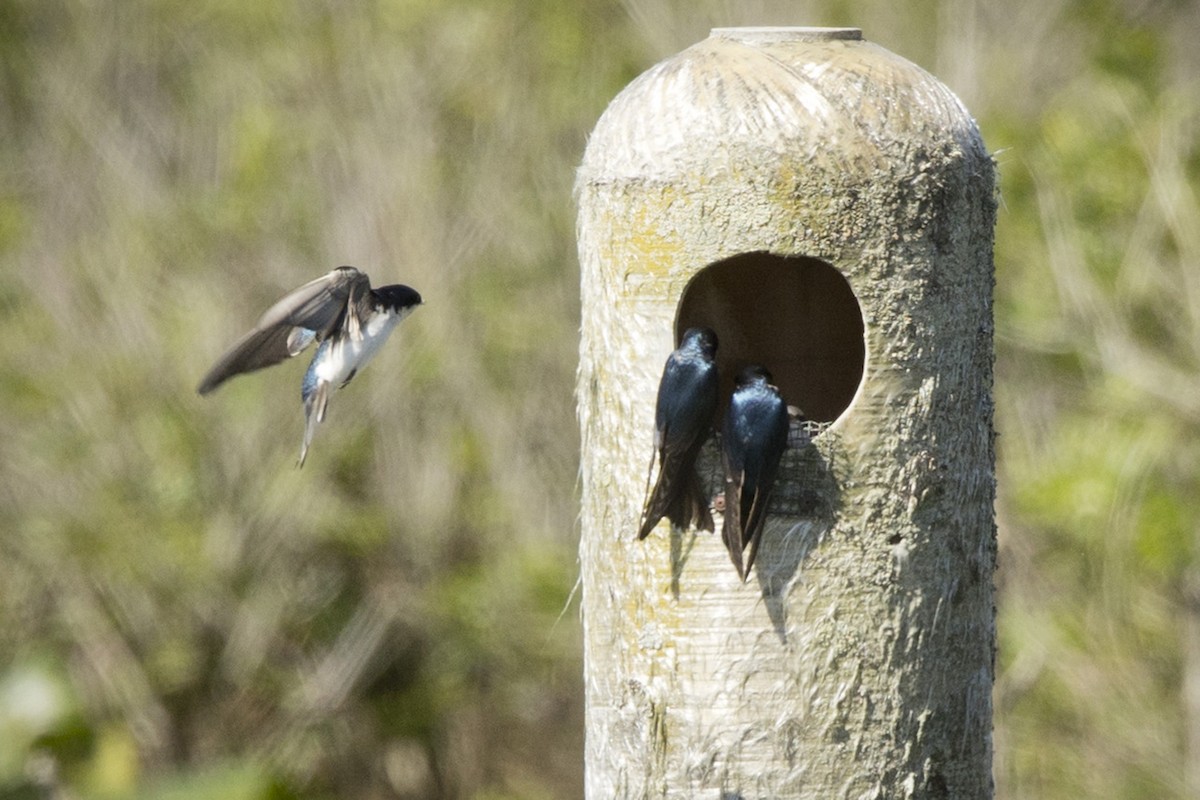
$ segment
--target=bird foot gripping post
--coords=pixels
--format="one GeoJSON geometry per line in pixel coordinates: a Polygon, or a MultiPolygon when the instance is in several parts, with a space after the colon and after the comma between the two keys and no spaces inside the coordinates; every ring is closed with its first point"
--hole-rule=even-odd
{"type": "Polygon", "coordinates": [[[994,466],[991,395],[994,168],[977,128],[957,98],[927,72],[863,39],[858,29],[726,28],[645,72],[613,100],[590,137],[577,185],[583,316],[578,392],[583,474],[582,542],[587,710],[586,785],[588,797],[746,798],[990,797],[991,690],[993,675],[994,466]]]}

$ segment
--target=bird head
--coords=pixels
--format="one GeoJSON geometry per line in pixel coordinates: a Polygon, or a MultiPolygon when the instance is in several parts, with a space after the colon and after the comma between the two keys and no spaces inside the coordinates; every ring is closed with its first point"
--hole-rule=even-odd
{"type": "Polygon", "coordinates": [[[405,285],[396,284],[383,286],[373,290],[374,295],[380,308],[399,314],[406,314],[423,303],[421,296],[417,291],[405,285]]]}

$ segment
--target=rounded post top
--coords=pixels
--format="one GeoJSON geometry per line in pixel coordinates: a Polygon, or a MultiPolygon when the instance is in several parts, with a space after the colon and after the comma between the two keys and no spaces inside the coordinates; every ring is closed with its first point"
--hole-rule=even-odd
{"type": "Polygon", "coordinates": [[[729,27],[727,28],[713,28],[709,34],[714,37],[723,38],[750,44],[766,44],[782,42],[807,41],[862,41],[862,29],[851,27],[729,27]]]}
{"type": "Polygon", "coordinates": [[[616,179],[669,180],[682,176],[697,177],[723,171],[761,175],[770,184],[790,170],[812,175],[828,170],[828,175],[867,181],[881,169],[908,170],[914,152],[968,151],[988,160],[973,119],[949,89],[914,64],[864,39],[861,28],[821,27],[717,27],[707,38],[656,64],[629,84],[609,105],[590,136],[579,175],[581,181],[616,179]]]}

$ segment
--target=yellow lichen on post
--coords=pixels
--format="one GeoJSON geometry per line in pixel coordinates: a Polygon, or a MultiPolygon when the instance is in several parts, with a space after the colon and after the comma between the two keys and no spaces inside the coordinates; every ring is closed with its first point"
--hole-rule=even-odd
{"type": "MultiPolygon", "coordinates": [[[[994,537],[991,401],[993,166],[971,118],[950,91],[918,67],[863,40],[854,29],[729,29],[650,69],[617,97],[594,129],[578,178],[579,238],[583,304],[578,397],[582,439],[582,541],[587,709],[587,791],[589,797],[986,797],[990,792],[994,537]],[[807,411],[822,433],[810,443],[798,434],[784,460],[754,572],[743,585],[717,536],[660,526],[642,543],[636,537],[651,459],[655,394],[664,359],[690,324],[717,330],[724,407],[736,368],[754,360],[770,368],[785,399],[807,411]]],[[[716,498],[722,485],[715,442],[700,456],[706,482],[716,498]]]]}

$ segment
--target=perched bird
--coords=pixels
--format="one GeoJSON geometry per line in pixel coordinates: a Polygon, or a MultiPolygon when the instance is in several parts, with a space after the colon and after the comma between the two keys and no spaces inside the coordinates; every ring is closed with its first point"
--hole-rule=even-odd
{"type": "Polygon", "coordinates": [[[267,367],[299,354],[315,340],[319,344],[302,382],[302,396],[307,417],[298,466],[303,466],[316,426],[324,419],[329,397],[333,390],[347,384],[378,350],[399,322],[423,302],[418,292],[405,285],[391,285],[372,289],[367,275],[352,266],[341,266],[322,277],[303,285],[280,300],[264,313],[254,328],[235,343],[206,374],[198,386],[198,394],[205,395],[233,376],[267,367]]]}
{"type": "Polygon", "coordinates": [[[668,357],[659,386],[657,398],[654,442],[659,464],[658,478],[646,501],[639,538],[643,540],[665,515],[676,528],[685,528],[692,524],[710,531],[714,528],[707,495],[696,471],[697,454],[712,432],[712,419],[717,405],[718,379],[715,355],[718,343],[716,335],[710,328],[688,328],[679,347],[668,357]]]}
{"type": "Polygon", "coordinates": [[[745,580],[755,559],[779,462],[787,445],[789,426],[788,409],[766,369],[755,364],[743,369],[737,378],[723,427],[722,444],[726,488],[722,537],[740,577],[745,580]],[[743,553],[748,546],[749,550],[743,567],[743,553]]]}

